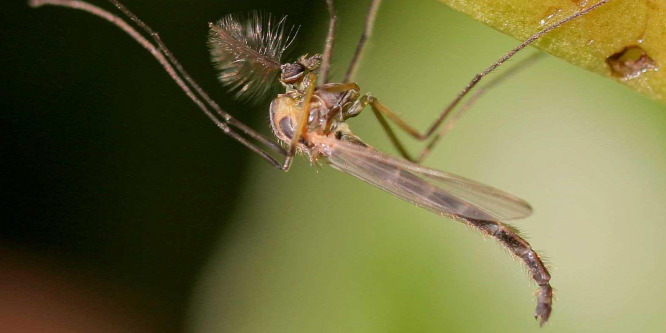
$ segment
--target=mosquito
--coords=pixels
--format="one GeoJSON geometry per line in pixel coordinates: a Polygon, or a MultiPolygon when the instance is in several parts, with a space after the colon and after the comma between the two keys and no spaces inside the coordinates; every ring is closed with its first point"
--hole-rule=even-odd
{"type": "Polygon", "coordinates": [[[288,171],[296,153],[307,155],[313,164],[325,163],[415,205],[445,217],[463,222],[496,240],[524,263],[537,286],[535,317],[541,326],[547,322],[552,312],[553,289],[550,284],[551,276],[539,255],[515,229],[503,222],[527,217],[533,211],[528,203],[508,193],[456,175],[421,166],[421,162],[461,115],[492,83],[472,94],[465,104],[459,105],[480,80],[530,44],[549,32],[606,4],[610,0],[603,0],[542,29],[511,50],[469,82],[423,133],[415,129],[368,92],[362,96],[359,86],[353,81],[367,41],[370,37],[381,0],[371,0],[367,14],[364,29],[342,83],[328,82],[337,21],[333,0],[324,0],[330,17],[323,53],[301,56],[293,62],[282,63],[282,56],[295,39],[296,29],[287,29],[285,19],[265,18],[255,13],[244,19],[240,16],[228,15],[216,23],[209,23],[209,45],[212,59],[219,72],[219,79],[240,99],[260,100],[270,89],[273,82],[278,82],[286,89],[270,103],[270,124],[278,142],[268,138],[245,125],[220,108],[183,68],[155,31],[117,0],[109,0],[132,24],[117,15],[84,1],[74,0],[30,0],[30,6],[54,5],[82,10],[106,20],[120,28],[151,53],[180,88],[210,120],[224,132],[278,169],[288,171]],[[379,152],[352,133],[345,121],[360,114],[368,105],[404,160],[379,152]],[[427,141],[424,150],[415,157],[411,156],[399,140],[389,121],[418,141],[427,141]],[[284,156],[281,163],[274,155],[284,156]]]}

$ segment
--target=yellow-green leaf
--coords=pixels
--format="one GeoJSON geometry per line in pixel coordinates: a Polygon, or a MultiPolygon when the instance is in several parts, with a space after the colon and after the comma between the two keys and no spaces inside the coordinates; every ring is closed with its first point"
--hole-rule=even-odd
{"type": "MultiPolygon", "coordinates": [[[[567,23],[538,40],[534,45],[573,64],[612,78],[660,101],[666,102],[666,71],[661,66],[666,64],[666,1],[658,0],[611,0],[610,2],[584,16],[567,23]]],[[[443,3],[495,29],[521,40],[525,39],[549,25],[561,20],[598,2],[594,0],[439,0],[443,3]]]]}

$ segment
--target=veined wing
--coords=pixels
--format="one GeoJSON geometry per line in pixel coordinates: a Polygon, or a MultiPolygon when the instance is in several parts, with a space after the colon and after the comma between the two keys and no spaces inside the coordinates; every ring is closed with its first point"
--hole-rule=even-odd
{"type": "Polygon", "coordinates": [[[525,217],[531,214],[532,210],[528,203],[508,193],[468,179],[448,173],[420,166],[404,160],[397,159],[377,151],[369,147],[365,147],[358,144],[320,136],[313,140],[320,144],[322,152],[327,159],[330,165],[337,169],[355,176],[377,187],[413,204],[430,210],[440,215],[490,221],[506,221],[525,217]]]}

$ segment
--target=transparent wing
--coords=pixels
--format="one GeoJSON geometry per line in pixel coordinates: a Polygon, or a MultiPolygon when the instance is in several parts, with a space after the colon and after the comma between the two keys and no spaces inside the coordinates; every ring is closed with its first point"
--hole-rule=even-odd
{"type": "Polygon", "coordinates": [[[322,150],[330,165],[337,169],[355,176],[379,188],[420,207],[426,208],[440,215],[490,221],[503,221],[523,218],[531,214],[532,210],[528,203],[510,194],[483,184],[455,175],[424,167],[380,153],[371,148],[357,144],[323,137],[316,138],[322,145],[322,150]]]}

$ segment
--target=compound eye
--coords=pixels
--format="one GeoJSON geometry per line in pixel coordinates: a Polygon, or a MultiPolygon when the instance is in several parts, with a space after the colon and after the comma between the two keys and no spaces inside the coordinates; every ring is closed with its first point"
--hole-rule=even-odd
{"type": "Polygon", "coordinates": [[[304,76],[305,68],[302,64],[298,63],[289,63],[281,65],[281,71],[282,71],[280,80],[284,83],[288,84],[292,84],[297,82],[301,80],[304,76]]]}
{"type": "Polygon", "coordinates": [[[293,137],[294,133],[294,129],[290,118],[288,117],[284,117],[279,121],[279,125],[280,129],[285,136],[291,140],[293,137]]]}

